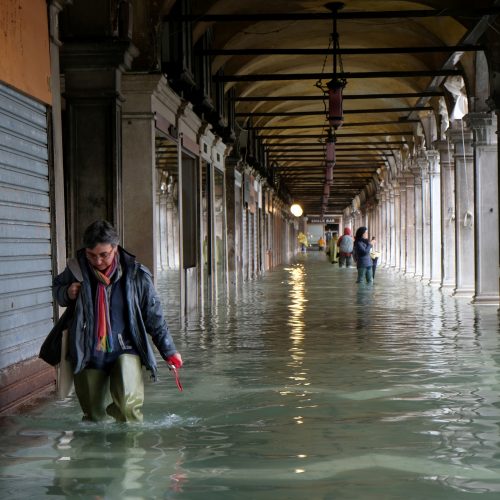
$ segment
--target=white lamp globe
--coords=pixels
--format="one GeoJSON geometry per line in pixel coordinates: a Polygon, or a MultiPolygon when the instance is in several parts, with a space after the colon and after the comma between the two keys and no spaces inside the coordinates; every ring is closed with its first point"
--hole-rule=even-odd
{"type": "Polygon", "coordinates": [[[303,209],[302,208],[300,205],[295,203],[295,204],[292,205],[290,209],[292,214],[296,217],[300,217],[303,213],[303,209]]]}

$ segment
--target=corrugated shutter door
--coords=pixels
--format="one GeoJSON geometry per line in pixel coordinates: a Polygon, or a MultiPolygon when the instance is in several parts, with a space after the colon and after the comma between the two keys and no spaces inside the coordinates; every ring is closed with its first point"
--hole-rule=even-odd
{"type": "Polygon", "coordinates": [[[51,271],[50,211],[48,165],[47,117],[45,106],[5,86],[0,83],[0,369],[37,355],[42,341],[51,329],[53,314],[51,291],[51,271]]]}

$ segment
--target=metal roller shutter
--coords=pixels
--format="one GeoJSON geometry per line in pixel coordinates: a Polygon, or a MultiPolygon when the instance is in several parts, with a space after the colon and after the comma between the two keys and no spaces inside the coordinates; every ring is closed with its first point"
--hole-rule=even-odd
{"type": "Polygon", "coordinates": [[[47,119],[45,106],[0,83],[0,369],[37,355],[42,341],[52,327],[53,312],[51,292],[51,276],[52,272],[48,162],[47,119]]]}

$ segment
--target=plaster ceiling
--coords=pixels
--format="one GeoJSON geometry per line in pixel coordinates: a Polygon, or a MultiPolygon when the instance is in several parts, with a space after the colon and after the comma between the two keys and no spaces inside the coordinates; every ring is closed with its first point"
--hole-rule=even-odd
{"type": "MultiPolygon", "coordinates": [[[[268,156],[295,201],[301,203],[307,215],[320,212],[324,180],[324,138],[327,128],[325,106],[321,92],[315,85],[318,73],[331,73],[333,58],[322,54],[241,54],[218,54],[213,57],[213,74],[223,68],[226,89],[235,88],[236,99],[265,97],[282,98],[274,101],[262,99],[236,102],[237,121],[241,129],[248,128],[250,121],[257,128],[265,144],[268,156]],[[309,76],[274,81],[269,78],[289,74],[309,76]],[[244,75],[257,81],[232,81],[244,75]],[[298,100],[298,97],[318,97],[314,100],[298,100]]],[[[438,107],[439,96],[424,97],[414,94],[430,90],[442,92],[440,85],[445,77],[431,73],[444,69],[453,51],[441,52],[346,54],[342,56],[343,70],[349,74],[344,92],[344,124],[337,134],[337,157],[327,213],[339,214],[389,160],[403,142],[411,143],[418,117],[430,111],[412,112],[410,108],[420,105],[438,107]],[[365,73],[385,72],[376,79],[365,73]],[[404,94],[400,96],[384,97],[380,94],[404,94]],[[416,71],[422,72],[417,76],[410,73],[416,71]]],[[[299,14],[328,13],[324,2],[313,0],[259,0],[245,1],[223,0],[194,0],[191,13],[198,19],[194,26],[195,41],[210,26],[213,31],[213,49],[327,49],[333,25],[331,19],[299,19],[265,20],[254,17],[269,14],[299,14]],[[203,15],[228,15],[224,20],[204,21],[203,15]],[[249,19],[229,19],[230,15],[254,15],[249,19]]],[[[340,49],[358,49],[455,46],[461,43],[481,18],[481,14],[471,15],[470,10],[497,6],[496,1],[476,0],[472,8],[470,1],[436,1],[420,2],[372,0],[346,0],[341,13],[443,9],[469,9],[456,18],[450,16],[338,19],[340,49]]],[[[470,51],[462,57],[473,60],[475,52],[470,51]]],[[[325,85],[329,79],[327,74],[322,80],[325,85]]]]}

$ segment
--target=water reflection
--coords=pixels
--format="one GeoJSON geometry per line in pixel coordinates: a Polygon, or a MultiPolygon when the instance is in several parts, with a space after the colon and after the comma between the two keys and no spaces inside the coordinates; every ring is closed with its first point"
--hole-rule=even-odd
{"type": "Polygon", "coordinates": [[[262,500],[316,498],[431,498],[435,500],[475,498],[497,499],[500,491],[500,440],[499,436],[500,338],[496,311],[470,306],[424,285],[381,269],[372,288],[355,285],[355,270],[339,269],[311,253],[304,259],[243,286],[238,293],[196,318],[168,320],[178,347],[187,361],[182,376],[185,392],[179,393],[160,359],[160,383],[146,385],[145,422],[137,426],[110,425],[90,426],[79,422],[80,411],[74,398],[2,420],[1,480],[5,499],[39,498],[48,495],[70,498],[153,498],[262,500]]]}

